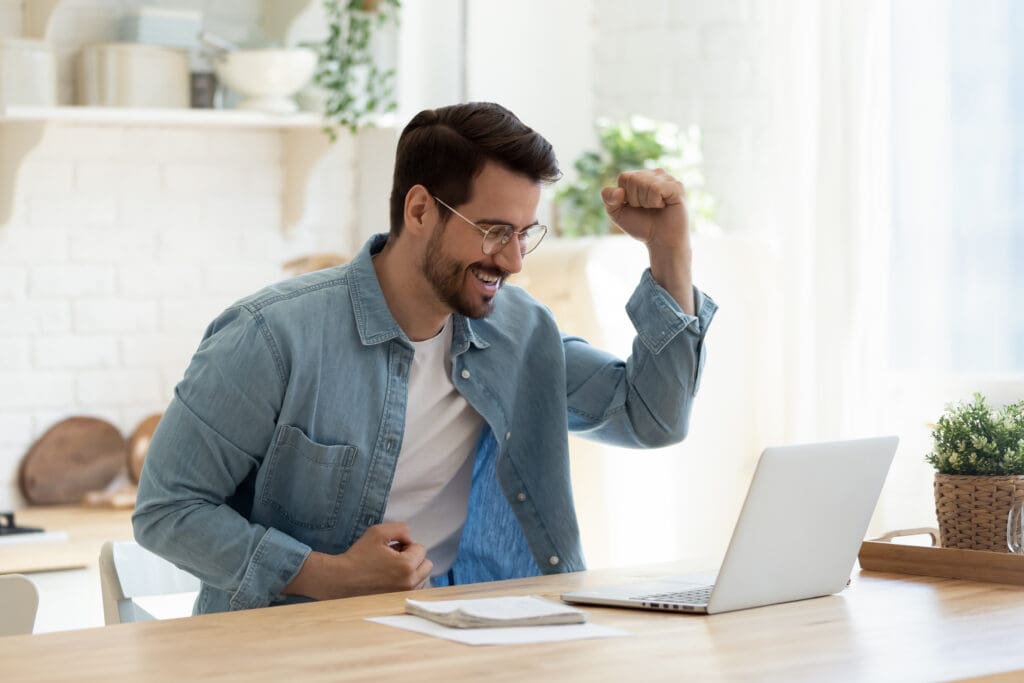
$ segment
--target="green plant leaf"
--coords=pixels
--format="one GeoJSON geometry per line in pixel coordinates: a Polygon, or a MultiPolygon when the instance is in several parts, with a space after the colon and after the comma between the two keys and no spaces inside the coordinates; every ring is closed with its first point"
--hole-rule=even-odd
{"type": "Polygon", "coordinates": [[[974,393],[972,401],[949,405],[932,430],[933,450],[925,458],[939,473],[962,475],[1024,475],[1024,400],[998,408],[990,407],[981,393],[974,393]]]}

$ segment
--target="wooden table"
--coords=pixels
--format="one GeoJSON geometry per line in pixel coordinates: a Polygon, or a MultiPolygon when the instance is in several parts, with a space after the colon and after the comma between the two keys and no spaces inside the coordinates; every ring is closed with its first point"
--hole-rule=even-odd
{"type": "Polygon", "coordinates": [[[67,541],[39,541],[0,545],[0,574],[11,573],[31,573],[96,566],[101,546],[106,540],[124,540],[133,538],[131,523],[131,510],[117,510],[86,508],[78,506],[43,506],[25,508],[15,512],[18,526],[40,527],[48,531],[62,531],[67,533],[67,541]]]}
{"type": "MultiPolygon", "coordinates": [[[[356,679],[382,681],[510,681],[571,680],[644,682],[662,680],[931,681],[989,675],[1024,668],[1024,587],[859,571],[842,595],[707,617],[607,608],[587,608],[593,622],[617,626],[634,634],[628,637],[527,645],[473,647],[367,622],[364,617],[401,613],[407,592],[165,621],[0,639],[0,661],[6,681],[66,680],[115,682],[211,680],[270,681],[331,681],[356,679]]],[[[531,593],[553,596],[570,589],[649,577],[664,571],[659,569],[610,570],[420,591],[416,597],[428,599],[531,593]]]]}

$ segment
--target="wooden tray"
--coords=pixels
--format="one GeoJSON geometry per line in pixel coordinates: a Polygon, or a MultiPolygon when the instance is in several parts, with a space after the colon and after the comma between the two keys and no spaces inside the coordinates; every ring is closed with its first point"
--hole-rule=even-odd
{"type": "MultiPolygon", "coordinates": [[[[861,568],[867,570],[1017,585],[1024,586],[1024,555],[975,550],[921,546],[902,545],[880,540],[863,541],[858,557],[861,568]]],[[[918,533],[932,533],[928,530],[915,529],[908,532],[894,532],[882,538],[890,538],[918,533]]]]}

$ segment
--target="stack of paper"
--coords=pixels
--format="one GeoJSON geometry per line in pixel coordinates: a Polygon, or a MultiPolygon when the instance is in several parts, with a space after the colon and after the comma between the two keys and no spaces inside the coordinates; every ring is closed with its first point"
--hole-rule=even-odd
{"type": "Polygon", "coordinates": [[[576,608],[534,596],[512,596],[508,597],[446,601],[428,601],[406,600],[406,612],[450,627],[465,628],[533,626],[563,624],[580,624],[586,621],[586,613],[576,608]]]}

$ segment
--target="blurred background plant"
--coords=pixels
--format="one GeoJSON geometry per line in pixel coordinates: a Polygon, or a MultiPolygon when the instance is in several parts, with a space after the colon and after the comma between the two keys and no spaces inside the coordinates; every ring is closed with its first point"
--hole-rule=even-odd
{"type": "Polygon", "coordinates": [[[600,195],[601,188],[615,185],[619,174],[626,170],[662,168],[684,183],[692,231],[718,230],[714,222],[715,199],[705,188],[700,128],[694,125],[683,129],[672,123],[655,121],[645,117],[635,115],[621,121],[600,118],[596,124],[600,147],[597,151],[586,151],[573,163],[577,176],[575,181],[559,189],[555,195],[555,234],[567,237],[607,234],[620,231],[610,223],[600,195]]]}
{"type": "Polygon", "coordinates": [[[382,68],[374,57],[373,42],[375,34],[390,25],[398,25],[401,0],[323,0],[322,4],[328,25],[328,35],[322,42],[306,44],[318,54],[318,65],[313,81],[326,93],[324,113],[329,123],[325,131],[332,141],[336,139],[338,126],[353,132],[371,123],[373,116],[394,111],[397,105],[394,95],[395,70],[382,68]]]}

